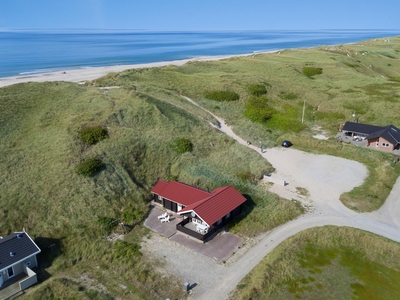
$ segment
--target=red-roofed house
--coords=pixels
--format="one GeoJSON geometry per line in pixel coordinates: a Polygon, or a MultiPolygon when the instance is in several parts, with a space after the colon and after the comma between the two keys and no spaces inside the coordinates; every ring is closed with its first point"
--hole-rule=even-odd
{"type": "Polygon", "coordinates": [[[184,217],[183,221],[176,225],[178,230],[203,241],[204,241],[232,219],[241,213],[242,209],[242,205],[247,199],[242,195],[232,186],[221,187],[211,192],[205,191],[183,183],[173,181],[167,182],[160,180],[151,191],[154,195],[154,201],[160,204],[164,207],[179,214],[184,217]]]}

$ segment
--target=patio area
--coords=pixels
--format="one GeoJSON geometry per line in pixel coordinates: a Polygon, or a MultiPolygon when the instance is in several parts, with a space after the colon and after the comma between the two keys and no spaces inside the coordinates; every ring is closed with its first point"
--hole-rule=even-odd
{"type": "Polygon", "coordinates": [[[164,214],[166,212],[162,208],[154,204],[147,219],[145,220],[144,225],[150,229],[168,238],[169,238],[176,233],[176,225],[184,218],[170,211],[168,211],[169,218],[169,222],[162,223],[158,217],[164,214]]]}
{"type": "MultiPolygon", "coordinates": [[[[170,222],[163,223],[157,218],[164,213],[161,207],[154,205],[152,208],[150,213],[144,224],[147,227],[153,231],[158,233],[168,238],[171,242],[175,242],[192,250],[200,253],[219,262],[224,262],[239,248],[243,241],[243,239],[237,236],[227,232],[223,232],[219,233],[213,238],[204,243],[186,234],[177,231],[176,225],[182,221],[184,218],[170,211],[167,212],[170,216],[170,222]]],[[[196,230],[195,225],[191,222],[185,225],[185,228],[189,226],[192,230],[196,230]]]]}
{"type": "Polygon", "coordinates": [[[11,279],[7,280],[0,289],[0,300],[3,300],[11,298],[12,296],[16,296],[23,293],[20,288],[19,282],[29,277],[26,273],[22,273],[18,275],[17,275],[11,279]]]}

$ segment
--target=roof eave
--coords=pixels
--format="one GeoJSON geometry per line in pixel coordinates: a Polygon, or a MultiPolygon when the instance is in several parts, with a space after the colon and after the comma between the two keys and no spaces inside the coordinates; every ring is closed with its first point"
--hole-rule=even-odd
{"type": "MultiPolygon", "coordinates": [[[[189,213],[194,212],[196,215],[197,216],[205,223],[209,226],[210,226],[202,217],[193,210],[190,210],[182,212],[183,213],[189,213]]],[[[177,212],[180,216],[181,214],[181,212],[180,210],[179,212],[177,212]]]]}

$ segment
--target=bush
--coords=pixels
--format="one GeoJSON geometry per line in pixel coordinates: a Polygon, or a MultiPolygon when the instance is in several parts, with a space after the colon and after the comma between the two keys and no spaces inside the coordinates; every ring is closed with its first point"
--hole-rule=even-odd
{"type": "Polygon", "coordinates": [[[239,100],[240,97],[239,96],[237,93],[229,91],[209,91],[204,94],[204,96],[208,99],[218,101],[234,101],[239,100]]]}
{"type": "Polygon", "coordinates": [[[270,119],[275,112],[275,109],[271,107],[267,104],[268,98],[264,97],[253,97],[248,99],[245,106],[245,110],[244,115],[251,120],[251,121],[260,123],[264,123],[269,119],[270,119]]]}
{"type": "Polygon", "coordinates": [[[252,84],[248,86],[247,89],[250,95],[251,94],[252,96],[256,96],[258,97],[263,95],[267,93],[266,87],[263,85],[256,84],[252,84]]]}
{"type": "Polygon", "coordinates": [[[123,211],[121,217],[121,218],[125,223],[132,224],[138,221],[142,218],[144,214],[143,212],[132,207],[126,207],[123,211]]]}
{"type": "Polygon", "coordinates": [[[190,140],[183,138],[178,138],[173,141],[174,142],[169,143],[169,147],[179,154],[181,154],[187,152],[191,152],[193,148],[193,145],[190,140]]]}
{"type": "Polygon", "coordinates": [[[104,164],[100,159],[96,158],[91,158],[85,160],[78,165],[76,169],[76,173],[79,175],[87,176],[88,177],[92,176],[97,172],[103,169],[105,165],[104,164]]]}
{"type": "Polygon", "coordinates": [[[99,226],[100,225],[102,230],[105,230],[108,235],[113,229],[117,227],[118,223],[118,221],[113,218],[107,217],[98,217],[97,223],[98,222],[99,226]]]}
{"type": "Polygon", "coordinates": [[[244,172],[246,173],[240,173],[235,176],[237,177],[244,182],[256,183],[257,179],[255,175],[249,172],[244,172]]]}
{"type": "Polygon", "coordinates": [[[322,74],[322,68],[310,67],[303,67],[302,72],[305,75],[311,78],[312,76],[322,74]]]}
{"type": "Polygon", "coordinates": [[[105,139],[108,138],[108,132],[106,128],[103,128],[99,126],[93,126],[89,127],[83,127],[79,136],[79,139],[89,145],[95,144],[100,141],[105,139]]]}

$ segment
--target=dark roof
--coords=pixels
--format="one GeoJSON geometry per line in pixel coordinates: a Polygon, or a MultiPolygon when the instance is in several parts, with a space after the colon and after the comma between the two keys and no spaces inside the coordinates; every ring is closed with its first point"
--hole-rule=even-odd
{"type": "Polygon", "coordinates": [[[1,239],[0,240],[0,272],[5,269],[22,261],[33,255],[40,253],[41,251],[26,232],[17,232],[1,239]]]}
{"type": "Polygon", "coordinates": [[[379,131],[385,128],[385,127],[359,123],[351,122],[346,122],[343,127],[342,130],[356,133],[369,134],[379,131]]]}
{"type": "Polygon", "coordinates": [[[171,181],[167,182],[160,180],[153,188],[151,191],[153,193],[161,196],[164,198],[183,205],[187,206],[212,195],[211,193],[186,184],[181,182],[171,181]]]}
{"type": "Polygon", "coordinates": [[[374,132],[370,134],[365,138],[370,139],[371,139],[379,137],[382,137],[392,144],[396,145],[400,143],[400,129],[392,125],[390,125],[376,132],[374,132]]]}
{"type": "Polygon", "coordinates": [[[187,213],[193,211],[204,221],[209,225],[213,224],[246,201],[246,198],[237,191],[234,187],[230,186],[219,188],[213,191],[211,196],[205,199],[199,200],[199,201],[188,206],[177,213],[180,214],[187,213]]]}

